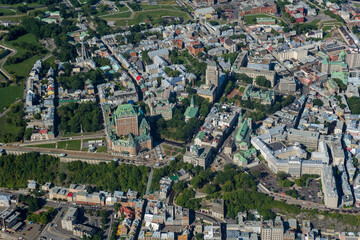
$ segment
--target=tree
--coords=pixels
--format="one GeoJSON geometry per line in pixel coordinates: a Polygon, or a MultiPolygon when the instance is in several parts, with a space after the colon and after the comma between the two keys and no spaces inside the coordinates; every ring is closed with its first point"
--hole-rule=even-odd
{"type": "Polygon", "coordinates": [[[195,236],[196,239],[199,240],[203,240],[204,238],[204,234],[202,233],[197,233],[195,236]]]}
{"type": "Polygon", "coordinates": [[[294,17],[292,15],[289,20],[290,20],[291,23],[294,23],[296,21],[294,17]]]}
{"type": "Polygon", "coordinates": [[[252,174],[256,179],[257,177],[257,179],[261,177],[261,172],[258,170],[256,170],[252,172],[252,174]]]}
{"type": "Polygon", "coordinates": [[[226,192],[230,192],[234,190],[235,190],[234,187],[234,185],[232,181],[228,180],[224,185],[222,188],[223,191],[226,192]]]}
{"type": "Polygon", "coordinates": [[[211,194],[218,191],[219,190],[219,186],[216,184],[208,184],[207,186],[206,184],[205,191],[207,194],[211,194]]]}
{"type": "Polygon", "coordinates": [[[278,176],[279,180],[285,180],[288,176],[288,174],[282,171],[281,171],[277,173],[277,178],[278,176]]]}
{"type": "Polygon", "coordinates": [[[319,106],[319,107],[323,106],[323,104],[322,100],[321,100],[317,98],[313,100],[313,105],[315,106],[319,106]]]}
{"type": "Polygon", "coordinates": [[[39,113],[35,113],[34,116],[34,118],[38,120],[41,119],[41,114],[39,113]]]}
{"type": "Polygon", "coordinates": [[[236,73],[235,75],[235,79],[240,80],[242,82],[250,84],[253,82],[253,79],[245,74],[240,73],[236,73]]]}
{"type": "Polygon", "coordinates": [[[33,128],[26,128],[24,136],[24,139],[29,140],[31,137],[33,130],[33,128]]]}
{"type": "Polygon", "coordinates": [[[68,133],[67,132],[79,133],[81,129],[85,132],[94,132],[100,130],[102,127],[102,115],[99,106],[95,103],[90,102],[86,103],[70,103],[66,105],[60,106],[58,109],[58,113],[60,121],[58,128],[60,132],[68,133]]]}
{"type": "Polygon", "coordinates": [[[281,180],[279,181],[280,187],[284,187],[288,188],[292,186],[294,183],[287,179],[283,179],[285,180],[281,180]]]}
{"type": "Polygon", "coordinates": [[[256,84],[259,86],[261,86],[269,88],[271,87],[271,83],[270,81],[265,78],[267,77],[261,76],[257,76],[255,80],[256,84]]]}
{"type": "Polygon", "coordinates": [[[360,98],[355,96],[353,96],[349,98],[348,97],[347,102],[348,104],[352,114],[360,114],[360,98]]]}

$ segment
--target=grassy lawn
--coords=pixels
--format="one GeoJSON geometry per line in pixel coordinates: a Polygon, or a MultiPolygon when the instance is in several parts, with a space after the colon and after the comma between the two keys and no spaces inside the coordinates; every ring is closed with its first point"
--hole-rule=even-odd
{"type": "MultiPolygon", "coordinates": [[[[145,21],[149,19],[150,18],[155,20],[156,19],[164,16],[181,17],[186,21],[190,18],[189,17],[187,13],[168,9],[169,10],[162,9],[157,10],[138,12],[135,13],[134,19],[129,19],[128,22],[129,25],[134,25],[145,21]]],[[[126,21],[122,20],[116,20],[116,24],[120,26],[124,26],[126,25],[126,21]]]]}
{"type": "Polygon", "coordinates": [[[102,147],[98,147],[96,151],[98,153],[107,153],[107,147],[105,146],[100,146],[102,147]]]}
{"type": "MultiPolygon", "coordinates": [[[[0,5],[9,7],[14,8],[18,8],[16,7],[21,6],[25,5],[23,3],[11,4],[3,4],[3,3],[0,5]]],[[[34,3],[27,3],[26,5],[29,7],[43,6],[45,5],[36,2],[34,3]]]]}
{"type": "Polygon", "coordinates": [[[82,140],[70,140],[68,141],[59,141],[58,144],[58,149],[60,149],[71,150],[80,151],[81,141],[82,140]]]}
{"type": "Polygon", "coordinates": [[[129,18],[131,16],[131,12],[129,11],[127,12],[117,13],[112,15],[108,15],[101,18],[103,18],[109,20],[115,20],[115,21],[119,18],[129,18]]]}
{"type": "Polygon", "coordinates": [[[323,32],[325,32],[332,29],[333,26],[324,26],[322,29],[323,32]]]}
{"type": "Polygon", "coordinates": [[[14,133],[12,134],[17,135],[20,131],[21,133],[21,127],[18,127],[13,124],[9,123],[6,122],[6,116],[5,116],[1,118],[0,119],[0,131],[2,134],[7,133],[14,133]]]}
{"type": "Polygon", "coordinates": [[[180,9],[176,6],[178,5],[142,5],[142,7],[144,10],[159,9],[168,9],[175,10],[180,9]]]}
{"type": "MultiPolygon", "coordinates": [[[[20,63],[16,64],[9,64],[5,63],[4,68],[10,73],[14,73],[19,76],[26,78],[33,65],[36,61],[44,56],[45,55],[34,55],[34,56],[20,63]]],[[[27,50],[13,45],[14,43],[25,42],[33,44],[38,46],[42,46],[40,44],[32,34],[26,34],[13,41],[7,41],[6,44],[7,45],[11,47],[16,49],[18,51],[16,55],[14,56],[21,56],[27,52],[27,50]]]]}
{"type": "Polygon", "coordinates": [[[176,1],[174,0],[164,0],[162,1],[158,1],[158,4],[176,4],[176,1]]]}
{"type": "Polygon", "coordinates": [[[55,56],[52,56],[47,59],[46,60],[44,63],[48,63],[52,66],[55,66],[55,56]]]}
{"type": "Polygon", "coordinates": [[[320,19],[316,19],[314,20],[309,24],[316,26],[317,26],[317,24],[322,20],[320,19]]]}
{"type": "Polygon", "coordinates": [[[244,18],[244,20],[247,24],[252,25],[257,23],[256,19],[259,18],[271,18],[276,20],[279,21],[279,19],[270,15],[264,14],[255,14],[253,15],[246,15],[244,18]]]}
{"type": "Polygon", "coordinates": [[[55,148],[56,146],[56,144],[54,143],[50,143],[46,144],[44,144],[32,145],[26,147],[42,148],[55,148]]]}
{"type": "Polygon", "coordinates": [[[16,15],[16,11],[12,11],[14,10],[0,8],[0,15],[3,16],[16,15]]]}
{"type": "Polygon", "coordinates": [[[125,5],[121,5],[123,6],[118,7],[120,6],[117,6],[119,12],[129,11],[129,8],[125,5]]]}
{"type": "Polygon", "coordinates": [[[103,140],[105,143],[105,138],[94,138],[90,139],[84,139],[83,142],[87,142],[97,140],[103,140]]]}
{"type": "Polygon", "coordinates": [[[18,98],[22,98],[23,92],[23,86],[8,86],[10,87],[0,88],[0,112],[2,112],[6,106],[6,109],[11,104],[18,98]]]}
{"type": "Polygon", "coordinates": [[[79,136],[83,135],[83,136],[95,134],[100,132],[93,132],[75,133],[69,132],[67,133],[61,133],[60,136],[64,137],[68,137],[79,136]]]}
{"type": "Polygon", "coordinates": [[[4,53],[6,50],[4,48],[0,48],[0,55],[4,53]]]}
{"type": "Polygon", "coordinates": [[[23,16],[28,16],[25,14],[18,14],[14,15],[8,15],[0,16],[0,20],[4,21],[4,20],[6,21],[19,22],[25,17],[23,16]]]}

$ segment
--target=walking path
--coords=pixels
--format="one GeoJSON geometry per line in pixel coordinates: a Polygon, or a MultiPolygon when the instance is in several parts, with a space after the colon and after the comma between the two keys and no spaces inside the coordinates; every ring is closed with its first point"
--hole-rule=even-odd
{"type": "Polygon", "coordinates": [[[146,195],[149,194],[150,190],[150,188],[153,176],[153,168],[151,168],[150,174],[148,180],[146,191],[146,195]]]}
{"type": "Polygon", "coordinates": [[[11,51],[11,53],[7,55],[7,56],[0,60],[1,66],[0,65],[0,70],[8,79],[12,80],[12,78],[11,74],[8,73],[3,67],[4,64],[7,60],[9,56],[14,56],[17,52],[17,50],[11,48],[6,45],[5,46],[4,38],[1,45],[0,43],[0,47],[1,47],[7,50],[11,51]]]}

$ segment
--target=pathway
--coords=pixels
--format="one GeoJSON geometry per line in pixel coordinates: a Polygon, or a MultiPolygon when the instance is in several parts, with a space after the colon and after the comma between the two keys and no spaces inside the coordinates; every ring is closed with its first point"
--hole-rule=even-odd
{"type": "MultiPolygon", "coordinates": [[[[0,118],[1,118],[7,114],[7,112],[11,111],[10,110],[9,106],[6,110],[1,113],[0,114],[0,118]]],[[[17,104],[17,103],[21,102],[22,99],[20,99],[16,100],[13,104],[17,104]]]]}
{"type": "MultiPolygon", "coordinates": [[[[162,10],[165,10],[170,12],[183,13],[188,14],[186,15],[190,18],[188,19],[192,19],[192,16],[188,13],[180,10],[176,10],[160,8],[158,9],[152,9],[140,11],[137,12],[131,11],[131,16],[126,18],[115,18],[117,17],[111,18],[107,18],[107,20],[119,20],[117,19],[124,20],[131,20],[135,19],[137,14],[143,14],[149,12],[154,12],[162,10]]],[[[101,16],[102,17],[106,15],[101,16]]],[[[129,9],[131,9],[130,7],[129,9]]]]}
{"type": "Polygon", "coordinates": [[[153,168],[151,168],[150,174],[148,180],[146,191],[146,195],[149,194],[152,180],[153,176],[153,168]]]}
{"type": "Polygon", "coordinates": [[[17,52],[17,50],[15,49],[13,49],[7,46],[6,45],[4,41],[4,38],[1,45],[0,43],[0,47],[2,47],[3,48],[11,51],[11,53],[9,54],[0,61],[1,63],[0,70],[8,79],[12,80],[12,78],[11,74],[8,73],[3,67],[4,64],[7,60],[9,56],[14,56],[17,52]]]}

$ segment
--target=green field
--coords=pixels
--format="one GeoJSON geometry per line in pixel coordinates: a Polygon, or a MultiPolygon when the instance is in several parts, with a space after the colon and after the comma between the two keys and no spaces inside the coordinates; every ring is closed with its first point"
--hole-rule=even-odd
{"type": "Polygon", "coordinates": [[[259,18],[271,18],[276,20],[279,21],[279,19],[270,15],[266,14],[255,14],[253,15],[246,15],[244,18],[244,20],[247,24],[252,25],[257,23],[256,19],[259,18]]]}
{"type": "Polygon", "coordinates": [[[325,32],[332,29],[333,26],[324,26],[322,29],[323,32],[325,32]]]}
{"type": "Polygon", "coordinates": [[[176,10],[180,10],[178,6],[176,5],[141,5],[141,7],[145,10],[160,9],[165,9],[176,10]]]}
{"type": "Polygon", "coordinates": [[[26,147],[44,148],[55,148],[56,146],[56,144],[54,143],[47,143],[49,144],[45,144],[31,145],[26,147]]]}
{"type": "Polygon", "coordinates": [[[6,120],[6,116],[0,118],[0,133],[4,134],[7,133],[11,133],[15,135],[18,135],[21,131],[22,130],[21,127],[18,127],[13,124],[7,123],[6,120]]]}
{"type": "Polygon", "coordinates": [[[14,10],[0,8],[0,16],[4,16],[15,15],[16,13],[16,11],[12,11],[14,10]]]}
{"type": "MultiPolygon", "coordinates": [[[[7,7],[14,8],[14,9],[19,6],[23,6],[25,4],[21,3],[16,3],[18,4],[1,4],[1,6],[5,6],[7,7]]],[[[43,6],[45,5],[36,2],[34,3],[27,3],[26,5],[29,7],[34,7],[43,6]]]]}
{"type": "Polygon", "coordinates": [[[129,8],[125,5],[120,6],[122,7],[117,6],[118,9],[118,13],[119,12],[129,11],[129,8]]]}
{"type": "Polygon", "coordinates": [[[69,140],[67,141],[59,141],[58,144],[58,149],[72,150],[79,151],[80,151],[81,141],[82,140],[69,140]]]}
{"type": "Polygon", "coordinates": [[[0,20],[4,21],[4,20],[6,21],[19,22],[25,17],[23,16],[28,16],[23,14],[22,15],[16,14],[18,15],[12,15],[0,16],[0,20]]]}
{"type": "Polygon", "coordinates": [[[0,55],[4,53],[6,50],[4,48],[0,48],[0,55]]]}
{"type": "Polygon", "coordinates": [[[96,151],[98,153],[107,153],[107,147],[105,146],[100,146],[102,147],[98,147],[96,151]]]}
{"type": "Polygon", "coordinates": [[[105,141],[107,139],[103,138],[92,138],[90,139],[83,139],[83,142],[87,142],[97,140],[101,140],[105,141]]]}
{"type": "MultiPolygon", "coordinates": [[[[174,10],[158,9],[160,10],[152,10],[140,12],[136,12],[134,18],[135,19],[129,19],[128,21],[128,25],[134,25],[145,21],[151,18],[152,19],[156,19],[164,16],[181,17],[186,21],[189,19],[189,15],[185,12],[174,10]]],[[[121,20],[111,19],[115,20],[117,25],[121,26],[125,26],[127,21],[119,19],[121,20]]]]}
{"type": "MultiPolygon", "coordinates": [[[[10,73],[14,73],[19,76],[26,78],[31,69],[36,61],[44,56],[45,55],[34,55],[34,56],[20,63],[16,64],[10,64],[4,63],[4,68],[10,73]]],[[[5,44],[12,48],[14,48],[18,51],[16,55],[14,56],[20,56],[26,53],[27,51],[26,49],[20,48],[13,45],[14,43],[19,42],[25,42],[40,46],[42,46],[41,45],[32,34],[26,34],[13,41],[9,41],[5,42],[5,44]]]]}
{"type": "Polygon", "coordinates": [[[10,86],[8,87],[0,88],[0,112],[1,112],[6,108],[12,104],[17,98],[22,98],[23,92],[23,86],[10,86]]]}
{"type": "Polygon", "coordinates": [[[117,13],[112,15],[108,15],[101,18],[103,18],[109,20],[115,20],[115,22],[117,18],[129,18],[131,16],[131,12],[129,11],[127,12],[117,13]]]}

